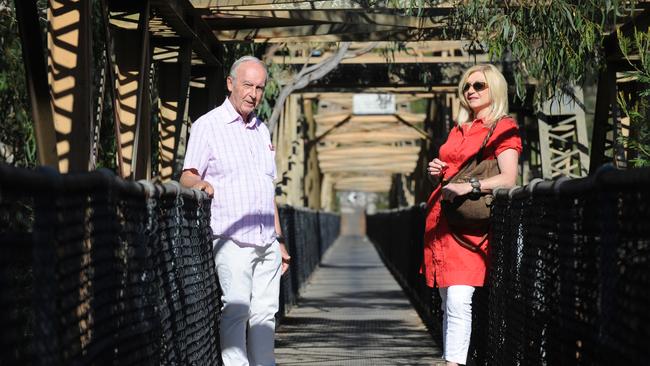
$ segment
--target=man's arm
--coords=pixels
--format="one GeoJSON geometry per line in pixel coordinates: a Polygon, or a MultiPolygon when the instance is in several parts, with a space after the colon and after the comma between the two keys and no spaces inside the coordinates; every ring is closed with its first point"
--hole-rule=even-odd
{"type": "MultiPolygon", "coordinates": [[[[289,267],[289,263],[291,258],[287,251],[286,246],[283,239],[280,243],[280,247],[282,259],[282,266],[281,264],[282,271],[282,275],[287,271],[289,267]]],[[[278,209],[277,208],[277,204],[274,204],[275,209],[274,222],[275,230],[276,234],[283,238],[279,217],[278,209]]]]}
{"type": "Polygon", "coordinates": [[[214,194],[214,190],[210,183],[206,181],[201,179],[201,177],[196,169],[187,169],[182,172],[180,179],[180,184],[188,188],[193,188],[198,189],[204,191],[212,198],[214,194]]]}

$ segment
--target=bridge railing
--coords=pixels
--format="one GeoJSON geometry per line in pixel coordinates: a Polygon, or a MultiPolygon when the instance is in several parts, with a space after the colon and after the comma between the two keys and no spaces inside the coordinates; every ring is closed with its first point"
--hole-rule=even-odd
{"type": "MultiPolygon", "coordinates": [[[[471,351],[476,364],[495,365],[573,365],[646,364],[650,356],[650,295],[650,169],[620,171],[604,168],[591,178],[534,182],[525,187],[498,192],[492,219],[492,233],[488,286],[476,292],[474,299],[474,328],[471,351]]],[[[421,256],[424,209],[419,206],[399,211],[386,212],[368,217],[368,234],[401,283],[416,300],[428,322],[439,336],[441,314],[438,294],[423,287],[423,278],[415,276],[421,256]],[[417,220],[417,225],[409,224],[408,220],[417,220]]]]}
{"type": "MultiPolygon", "coordinates": [[[[33,171],[0,166],[0,365],[56,365],[89,364],[146,365],[176,364],[220,365],[218,329],[220,306],[220,290],[214,264],[209,224],[210,200],[203,192],[181,188],[178,184],[153,185],[145,182],[127,182],[106,171],[78,174],[62,175],[47,169],[33,171]]],[[[292,271],[283,277],[283,305],[293,303],[301,286],[315,268],[319,259],[338,233],[338,216],[287,207],[281,207],[281,219],[292,255],[292,271]]]]}

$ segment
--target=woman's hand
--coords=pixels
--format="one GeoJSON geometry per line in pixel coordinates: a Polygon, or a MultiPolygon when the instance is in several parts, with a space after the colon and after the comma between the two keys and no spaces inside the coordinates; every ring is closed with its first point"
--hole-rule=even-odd
{"type": "Polygon", "coordinates": [[[442,196],[441,200],[453,201],[457,196],[461,196],[471,193],[472,188],[470,183],[449,183],[443,187],[441,192],[442,196]]]}
{"type": "Polygon", "coordinates": [[[429,161],[428,167],[427,169],[430,175],[434,177],[441,177],[444,173],[448,166],[445,162],[442,161],[437,158],[434,158],[430,163],[429,161]]]}

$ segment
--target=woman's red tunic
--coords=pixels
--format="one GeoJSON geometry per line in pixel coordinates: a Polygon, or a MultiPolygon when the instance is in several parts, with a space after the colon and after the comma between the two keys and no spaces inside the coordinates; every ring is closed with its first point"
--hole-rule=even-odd
{"type": "MultiPolygon", "coordinates": [[[[441,208],[440,203],[441,189],[439,184],[429,197],[425,227],[424,244],[424,255],[422,267],[428,287],[447,287],[453,285],[483,286],[485,281],[487,252],[489,244],[489,238],[481,246],[482,252],[473,252],[459,245],[450,233],[445,219],[440,214],[441,208]]],[[[464,128],[455,127],[450,131],[447,141],[441,147],[439,153],[439,159],[448,164],[443,179],[449,179],[454,176],[466,160],[472,158],[478,151],[488,132],[488,128],[484,126],[482,120],[476,120],[471,123],[465,124],[464,128]]],[[[514,119],[507,117],[500,120],[488,142],[484,151],[483,159],[494,159],[502,152],[508,149],[514,149],[521,153],[522,148],[517,125],[514,119]]],[[[463,236],[477,245],[480,241],[480,237],[468,235],[463,236]]]]}

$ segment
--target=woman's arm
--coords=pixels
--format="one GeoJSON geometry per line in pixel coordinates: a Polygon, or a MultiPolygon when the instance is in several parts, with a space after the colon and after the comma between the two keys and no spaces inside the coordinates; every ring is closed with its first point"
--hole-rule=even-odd
{"type": "MultiPolygon", "coordinates": [[[[491,192],[497,188],[512,188],[516,183],[518,168],[518,162],[519,154],[516,149],[506,149],[497,156],[497,163],[499,167],[500,174],[479,181],[481,186],[481,191],[487,193],[491,192]]],[[[472,188],[470,183],[451,183],[442,188],[442,199],[451,201],[457,196],[465,195],[471,192],[472,188]]]]}
{"type": "Polygon", "coordinates": [[[518,172],[518,164],[519,154],[517,150],[513,149],[506,149],[497,156],[497,163],[499,167],[500,174],[480,181],[481,187],[481,191],[489,193],[498,188],[510,188],[516,185],[516,183],[518,172]]]}

